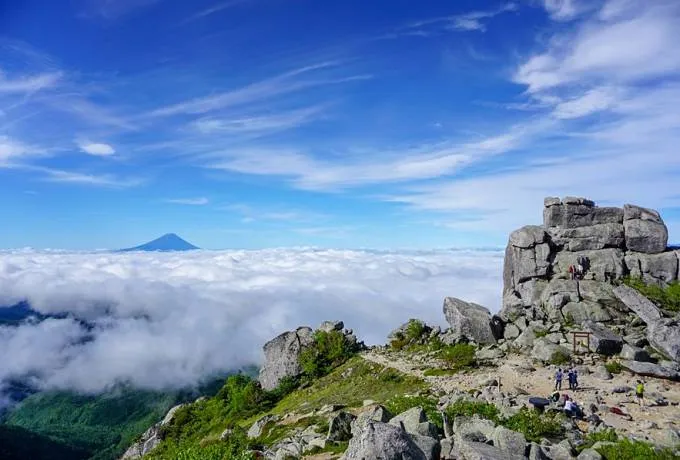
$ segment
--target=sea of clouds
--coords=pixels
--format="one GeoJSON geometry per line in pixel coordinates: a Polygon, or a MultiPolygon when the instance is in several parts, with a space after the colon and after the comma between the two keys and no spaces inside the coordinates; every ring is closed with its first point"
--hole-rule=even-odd
{"type": "Polygon", "coordinates": [[[0,305],[9,306],[27,300],[34,310],[47,314],[71,313],[67,316],[0,327],[0,385],[10,379],[30,377],[39,388],[65,388],[97,393],[123,381],[145,388],[163,389],[195,384],[201,377],[262,361],[261,348],[266,341],[284,331],[303,325],[317,326],[325,319],[340,319],[368,344],[385,343],[388,332],[413,316],[443,326],[442,302],[447,295],[481,303],[496,312],[500,305],[502,254],[501,250],[456,250],[421,252],[384,252],[353,250],[271,249],[251,251],[196,251],[185,253],[91,253],[19,251],[0,252],[0,305]]]}

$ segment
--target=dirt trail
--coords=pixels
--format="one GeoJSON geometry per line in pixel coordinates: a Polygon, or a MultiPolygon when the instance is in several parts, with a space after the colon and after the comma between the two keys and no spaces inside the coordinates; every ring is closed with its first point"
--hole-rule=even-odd
{"type": "MultiPolygon", "coordinates": [[[[616,405],[631,415],[632,421],[611,413],[599,413],[604,422],[618,430],[657,441],[662,441],[667,427],[671,426],[680,430],[680,383],[645,377],[646,394],[651,398],[657,395],[662,396],[671,404],[667,406],[651,406],[651,400],[647,401],[648,407],[640,408],[631,394],[616,394],[611,391],[617,387],[627,386],[634,388],[638,377],[625,371],[609,380],[603,380],[591,374],[579,376],[579,390],[570,392],[565,378],[562,391],[568,394],[586,410],[590,404],[600,402],[611,407],[616,405]]],[[[505,393],[517,393],[521,390],[536,396],[547,396],[555,390],[553,376],[557,368],[553,366],[534,366],[524,356],[514,355],[504,358],[500,366],[483,368],[474,371],[445,376],[424,376],[424,371],[429,368],[439,368],[437,360],[423,360],[416,355],[394,352],[382,349],[372,349],[361,354],[363,358],[381,365],[393,368],[403,373],[423,378],[436,391],[442,391],[448,394],[456,390],[480,389],[487,380],[494,379],[499,380],[505,393]]]]}

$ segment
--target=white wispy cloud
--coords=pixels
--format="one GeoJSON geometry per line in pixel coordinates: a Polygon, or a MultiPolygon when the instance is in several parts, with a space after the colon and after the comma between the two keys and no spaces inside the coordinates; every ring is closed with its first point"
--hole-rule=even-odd
{"type": "Polygon", "coordinates": [[[0,135],[0,167],[7,164],[11,161],[13,161],[33,155],[44,153],[44,150],[36,147],[28,145],[22,142],[7,136],[0,135]]]}
{"type": "Polygon", "coordinates": [[[97,17],[108,20],[114,20],[135,10],[153,5],[163,0],[86,0],[81,16],[86,17],[93,18],[97,17]]]}
{"type": "Polygon", "coordinates": [[[184,22],[189,22],[204,18],[211,15],[247,2],[249,0],[233,0],[217,3],[212,6],[199,11],[186,19],[184,22]]]}
{"type": "Polygon", "coordinates": [[[324,108],[323,106],[314,106],[300,109],[271,114],[258,115],[234,118],[201,118],[192,122],[191,125],[197,130],[202,133],[209,134],[223,133],[230,134],[267,134],[292,129],[309,123],[317,119],[322,112],[324,108]]]}
{"type": "Polygon", "coordinates": [[[304,324],[315,326],[328,319],[341,319],[369,344],[384,343],[390,330],[414,316],[435,324],[444,324],[441,306],[445,295],[455,295],[497,309],[500,303],[502,252],[482,251],[376,252],[341,250],[274,249],[255,251],[200,251],[189,254],[150,254],[33,252],[29,251],[3,252],[0,261],[0,305],[11,305],[25,299],[41,313],[67,312],[90,323],[88,329],[71,317],[0,329],[0,347],[3,351],[0,381],[30,375],[44,388],[65,388],[94,392],[107,389],[117,382],[129,382],[146,388],[167,388],[194,384],[199,378],[261,360],[261,345],[281,332],[304,324]]]}
{"type": "Polygon", "coordinates": [[[315,87],[365,80],[373,77],[369,75],[356,75],[340,77],[319,77],[312,79],[301,78],[305,75],[338,66],[338,62],[326,62],[296,69],[274,77],[250,84],[244,87],[203,97],[196,98],[158,108],[146,114],[145,117],[165,117],[183,114],[191,114],[196,115],[230,107],[234,107],[261,101],[315,87]]]}
{"type": "Polygon", "coordinates": [[[221,159],[209,163],[209,167],[237,172],[245,174],[278,176],[289,178],[292,184],[299,188],[313,190],[331,190],[375,184],[405,182],[437,178],[451,175],[474,163],[495,155],[500,155],[518,148],[535,134],[543,132],[546,125],[553,124],[549,119],[541,122],[514,126],[502,133],[466,142],[448,142],[395,151],[368,152],[360,157],[347,155],[342,161],[331,161],[320,159],[310,154],[293,149],[237,149],[218,153],[221,159]]]}
{"type": "Polygon", "coordinates": [[[97,156],[110,156],[115,154],[115,149],[111,145],[103,143],[92,142],[87,140],[78,140],[77,144],[81,151],[90,155],[97,156]]]}
{"type": "Polygon", "coordinates": [[[590,5],[596,2],[589,0],[542,0],[544,7],[552,19],[558,21],[566,21],[574,19],[580,14],[590,8],[590,5]]]}
{"type": "Polygon", "coordinates": [[[34,93],[43,89],[54,87],[64,75],[60,72],[52,72],[33,75],[22,76],[12,79],[6,76],[0,68],[0,94],[6,94],[17,93],[19,94],[34,93]]]}
{"type": "Polygon", "coordinates": [[[506,3],[495,9],[469,12],[464,14],[446,16],[433,18],[412,23],[394,33],[387,35],[381,38],[396,38],[402,36],[415,36],[428,37],[437,34],[450,31],[476,31],[485,32],[487,29],[487,22],[493,18],[504,13],[516,11],[520,8],[515,2],[506,3]]]}
{"type": "Polygon", "coordinates": [[[200,206],[209,204],[209,199],[205,197],[199,197],[197,198],[186,198],[166,199],[165,201],[168,203],[186,205],[196,206],[200,206]]]}
{"type": "Polygon", "coordinates": [[[44,180],[51,182],[96,186],[110,188],[118,188],[122,189],[141,185],[144,181],[138,178],[122,178],[112,174],[94,174],[50,168],[34,166],[22,166],[23,169],[31,170],[39,172],[44,175],[44,180]]]}

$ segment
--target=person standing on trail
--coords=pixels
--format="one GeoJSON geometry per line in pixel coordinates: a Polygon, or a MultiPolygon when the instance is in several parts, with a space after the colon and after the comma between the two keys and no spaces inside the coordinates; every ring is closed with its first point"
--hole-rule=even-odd
{"type": "Polygon", "coordinates": [[[636,389],[636,397],[639,405],[642,407],[644,406],[644,400],[643,402],[644,394],[644,385],[642,381],[638,379],[636,389]]]}
{"type": "Polygon", "coordinates": [[[569,275],[571,280],[574,280],[575,276],[575,274],[574,265],[569,265],[568,269],[569,275]]]}
{"type": "Polygon", "coordinates": [[[562,386],[563,375],[564,375],[562,370],[563,369],[559,368],[556,373],[555,376],[555,390],[561,390],[562,386]]]}
{"type": "Polygon", "coordinates": [[[572,370],[573,374],[573,378],[572,376],[573,382],[573,390],[576,390],[578,387],[578,372],[576,368],[575,368],[572,370]]]}

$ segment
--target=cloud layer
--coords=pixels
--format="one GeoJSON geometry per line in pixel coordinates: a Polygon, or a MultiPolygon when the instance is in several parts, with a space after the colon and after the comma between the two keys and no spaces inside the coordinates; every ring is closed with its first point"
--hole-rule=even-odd
{"type": "Polygon", "coordinates": [[[442,324],[441,303],[448,294],[499,309],[502,255],[501,251],[448,251],[404,253],[301,249],[273,249],[257,251],[199,251],[188,254],[136,253],[76,253],[23,251],[3,253],[0,262],[0,305],[11,305],[25,299],[40,313],[71,312],[69,318],[26,323],[18,327],[0,327],[0,347],[3,351],[0,383],[11,378],[32,376],[35,384],[47,388],[70,388],[88,392],[102,391],[117,382],[130,382],[145,388],[163,388],[190,385],[203,376],[260,361],[262,344],[281,332],[303,324],[314,326],[327,319],[341,319],[368,343],[383,343],[389,331],[412,316],[442,324]]]}

